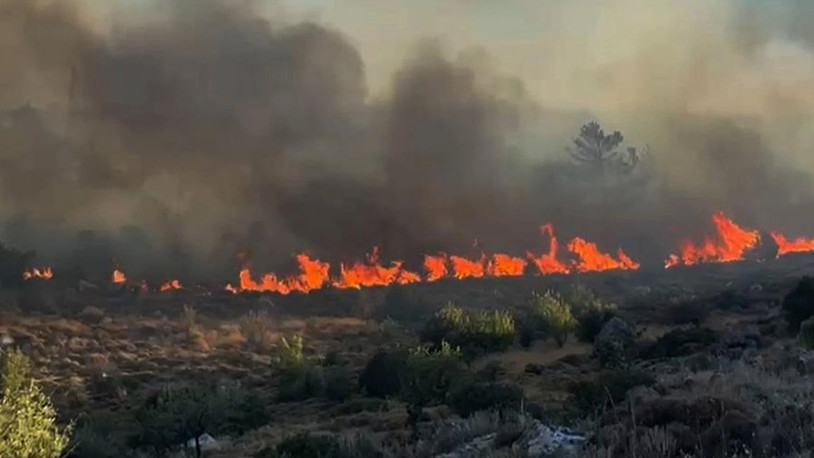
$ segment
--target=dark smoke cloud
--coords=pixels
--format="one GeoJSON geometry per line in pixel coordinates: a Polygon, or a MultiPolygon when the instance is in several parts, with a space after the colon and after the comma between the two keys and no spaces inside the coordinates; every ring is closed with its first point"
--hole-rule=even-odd
{"type": "MultiPolygon", "coordinates": [[[[0,124],[0,214],[3,240],[37,249],[47,261],[83,269],[91,276],[107,275],[115,263],[135,276],[219,278],[234,274],[240,253],[262,269],[290,269],[290,253],[305,250],[330,261],[359,257],[374,245],[382,245],[384,257],[419,262],[421,253],[439,250],[475,254],[474,239],[486,250],[523,251],[541,246],[538,225],[552,220],[563,238],[581,234],[612,250],[619,244],[638,257],[659,262],[681,237],[703,232],[710,213],[720,207],[749,224],[800,232],[814,227],[800,210],[811,204],[810,173],[794,171],[775,141],[777,131],[733,115],[702,117],[685,115],[687,97],[669,92],[678,87],[707,93],[710,88],[688,77],[681,86],[642,78],[647,65],[661,57],[650,48],[637,53],[636,77],[627,82],[628,67],[601,66],[598,79],[573,78],[575,87],[607,90],[599,100],[617,108],[615,97],[627,96],[633,107],[670,114],[631,116],[543,111],[519,79],[501,76],[481,49],[456,54],[437,41],[421,41],[392,76],[389,92],[370,96],[364,58],[345,33],[327,24],[269,19],[255,2],[170,0],[138,16],[119,15],[104,28],[77,2],[39,0],[0,0],[0,51],[4,61],[18,63],[0,70],[0,107],[7,109],[0,124]],[[606,195],[563,151],[582,123],[594,119],[627,135],[627,145],[652,144],[652,155],[632,179],[623,180],[606,195]]],[[[710,79],[729,74],[709,59],[721,50],[755,57],[772,35],[760,21],[743,19],[730,29],[722,49],[692,46],[687,64],[710,79]]],[[[761,100],[775,108],[788,98],[783,91],[764,91],[761,100]]],[[[795,102],[795,112],[805,111],[806,100],[795,102]]]]}

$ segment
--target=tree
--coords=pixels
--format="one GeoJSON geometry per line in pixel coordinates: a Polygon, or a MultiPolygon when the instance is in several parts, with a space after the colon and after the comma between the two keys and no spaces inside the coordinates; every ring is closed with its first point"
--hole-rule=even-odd
{"type": "Polygon", "coordinates": [[[635,147],[627,147],[624,154],[620,152],[619,148],[625,138],[618,130],[608,136],[597,122],[591,122],[581,127],[579,136],[573,140],[575,147],[566,149],[577,162],[594,165],[603,176],[610,170],[626,173],[630,172],[638,165],[640,157],[635,147]]]}
{"type": "Polygon", "coordinates": [[[2,399],[0,399],[0,456],[18,458],[54,458],[59,457],[69,442],[70,426],[62,428],[56,425],[56,413],[50,401],[32,377],[30,360],[19,350],[13,350],[3,355],[2,376],[2,399]]]}

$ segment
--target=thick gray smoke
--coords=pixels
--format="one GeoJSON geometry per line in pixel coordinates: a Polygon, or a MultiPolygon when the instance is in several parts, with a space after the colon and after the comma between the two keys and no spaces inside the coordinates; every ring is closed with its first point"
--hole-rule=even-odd
{"type": "MultiPolygon", "coordinates": [[[[174,0],[130,6],[101,17],[89,1],[0,0],[0,57],[7,63],[0,71],[0,218],[4,224],[0,240],[39,251],[44,261],[83,268],[90,275],[107,275],[115,263],[135,276],[219,278],[233,274],[242,254],[260,269],[288,270],[291,253],[305,250],[325,260],[358,259],[374,245],[382,246],[384,258],[418,262],[422,253],[440,250],[473,255],[475,238],[485,250],[523,251],[541,246],[538,224],[553,221],[562,238],[580,234],[611,251],[620,245],[641,260],[659,263],[682,237],[705,233],[710,212],[721,208],[746,225],[814,235],[814,219],[801,210],[812,207],[811,160],[799,150],[813,146],[811,125],[804,116],[814,110],[814,99],[801,89],[814,82],[811,33],[797,19],[762,22],[733,5],[710,7],[701,2],[651,2],[643,15],[627,17],[632,27],[611,28],[599,18],[638,10],[627,0],[594,12],[588,0],[564,7],[517,1],[515,6],[568,18],[590,14],[598,41],[588,43],[559,28],[541,32],[541,48],[529,50],[519,78],[504,76],[497,61],[511,67],[519,52],[490,43],[458,53],[421,32],[392,69],[375,59],[387,51],[370,36],[353,35],[354,23],[377,20],[376,12],[351,20],[301,22],[270,13],[259,1],[174,0]],[[593,120],[624,132],[627,145],[648,148],[635,172],[604,189],[564,152],[583,123],[593,120]],[[693,26],[662,24],[664,16],[692,17],[695,12],[719,23],[693,26]],[[585,54],[591,44],[613,52],[585,54]],[[776,76],[780,65],[793,75],[776,76]],[[367,55],[377,65],[366,71],[367,55]]],[[[408,23],[432,13],[419,3],[402,18],[408,23]]],[[[449,18],[471,7],[464,2],[449,2],[449,18]]]]}

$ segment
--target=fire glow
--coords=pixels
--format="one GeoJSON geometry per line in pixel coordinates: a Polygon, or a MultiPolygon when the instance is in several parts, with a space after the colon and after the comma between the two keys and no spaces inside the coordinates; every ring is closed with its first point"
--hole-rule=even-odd
{"type": "Polygon", "coordinates": [[[52,271],[50,267],[45,267],[41,268],[33,268],[22,273],[24,280],[39,279],[47,280],[53,277],[52,271]]]}
{"type": "MultiPolygon", "coordinates": [[[[688,266],[703,263],[724,263],[744,260],[744,254],[760,245],[761,240],[760,234],[758,230],[744,229],[719,211],[713,215],[712,220],[716,228],[716,234],[705,238],[703,243],[697,245],[690,240],[685,240],[680,247],[680,254],[671,254],[665,262],[665,269],[681,264],[688,266]]],[[[771,235],[778,247],[776,258],[780,257],[790,253],[814,251],[814,239],[799,238],[789,241],[783,234],[772,230],[771,235]]]]}
{"type": "Polygon", "coordinates": [[[115,269],[112,274],[111,279],[112,283],[117,284],[125,283],[127,280],[127,278],[124,272],[120,271],[119,269],[115,269]]]}
{"type": "Polygon", "coordinates": [[[565,274],[576,272],[596,272],[610,270],[636,270],[640,266],[619,248],[615,256],[600,251],[597,245],[577,237],[566,245],[573,258],[570,262],[557,258],[558,244],[551,224],[541,226],[542,235],[549,237],[548,251],[539,255],[528,251],[525,258],[498,252],[489,256],[482,252],[478,258],[469,258],[441,253],[424,256],[422,274],[405,269],[402,261],[394,261],[387,265],[382,265],[379,260],[379,250],[376,246],[364,261],[351,264],[340,263],[339,277],[331,279],[329,263],[313,259],[303,253],[296,256],[300,274],[282,278],[273,273],[266,273],[259,282],[253,279],[249,268],[241,269],[239,286],[227,285],[226,289],[231,292],[253,291],[272,292],[287,294],[293,291],[307,292],[328,286],[343,289],[437,281],[446,278],[458,279],[492,277],[516,277],[532,272],[540,275],[565,274]]]}

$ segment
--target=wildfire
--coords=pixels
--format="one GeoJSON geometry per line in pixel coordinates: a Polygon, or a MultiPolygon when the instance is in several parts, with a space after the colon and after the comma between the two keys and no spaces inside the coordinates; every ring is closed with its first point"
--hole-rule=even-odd
{"type": "Polygon", "coordinates": [[[330,267],[328,263],[312,259],[306,254],[297,255],[300,275],[281,278],[273,273],[266,273],[259,282],[253,279],[249,268],[242,269],[239,275],[240,281],[239,286],[227,285],[225,290],[235,293],[246,291],[260,291],[287,294],[293,291],[306,292],[328,286],[343,289],[437,281],[444,278],[460,279],[490,277],[522,276],[530,266],[536,267],[538,273],[543,275],[576,272],[592,272],[608,270],[636,270],[640,265],[619,249],[615,257],[601,252],[595,244],[576,237],[566,246],[574,258],[569,263],[557,258],[558,244],[552,224],[541,225],[541,233],[549,238],[548,252],[540,255],[528,252],[525,259],[502,253],[496,253],[488,256],[483,252],[477,260],[448,254],[442,252],[435,255],[425,255],[423,262],[424,276],[406,269],[402,261],[396,260],[385,266],[379,261],[379,247],[375,247],[364,261],[350,264],[340,263],[339,276],[335,278],[330,277],[330,267]]]}
{"type": "Polygon", "coordinates": [[[175,279],[163,283],[160,287],[160,291],[163,292],[182,289],[183,287],[179,280],[175,279]]]}
{"type": "Polygon", "coordinates": [[[24,280],[28,280],[36,278],[39,279],[50,279],[54,276],[50,267],[44,267],[42,268],[33,268],[27,271],[23,272],[22,276],[24,280]]]}
{"type": "Polygon", "coordinates": [[[125,283],[127,280],[125,273],[117,269],[115,269],[112,274],[111,278],[113,283],[118,284],[125,283]]]}
{"type": "Polygon", "coordinates": [[[665,262],[665,267],[669,268],[678,264],[690,265],[713,262],[721,263],[742,260],[744,253],[753,248],[760,242],[759,231],[743,229],[719,211],[712,218],[717,230],[716,237],[707,237],[701,245],[695,245],[691,240],[685,240],[681,245],[680,254],[672,254],[665,262]]]}
{"type": "Polygon", "coordinates": [[[778,247],[777,257],[779,257],[789,253],[806,252],[814,251],[814,238],[806,238],[800,237],[793,240],[789,240],[781,233],[773,231],[769,233],[776,243],[778,247]]]}

